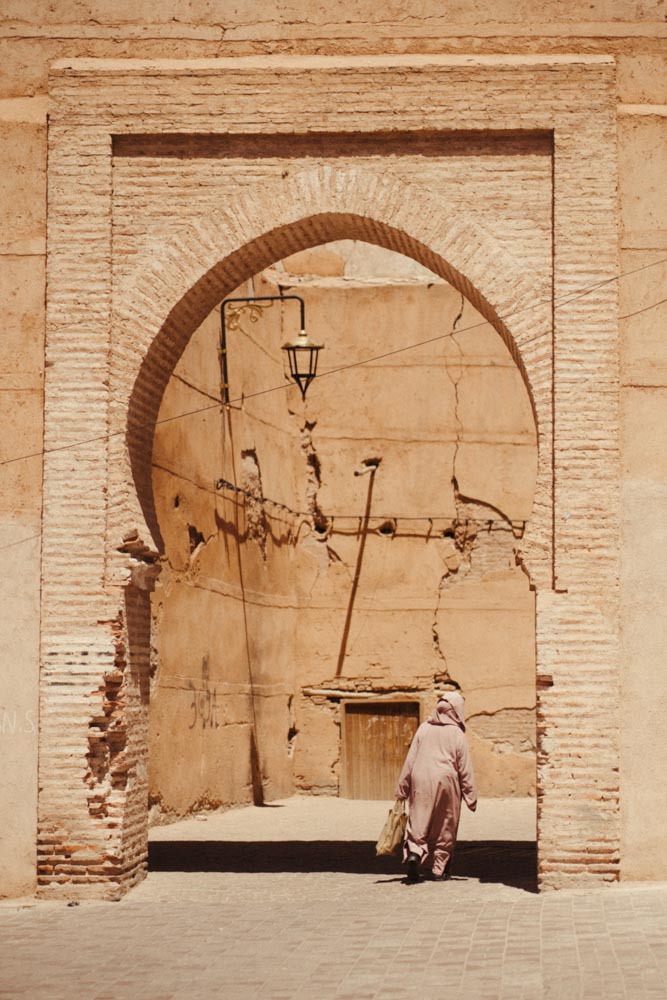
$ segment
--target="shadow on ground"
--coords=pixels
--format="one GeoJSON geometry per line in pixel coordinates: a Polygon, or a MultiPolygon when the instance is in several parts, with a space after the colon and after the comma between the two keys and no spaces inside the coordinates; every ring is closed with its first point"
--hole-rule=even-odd
{"type": "MultiPolygon", "coordinates": [[[[302,872],[332,872],[402,876],[404,868],[396,858],[376,858],[373,841],[281,841],[259,842],[204,841],[157,841],[149,844],[149,869],[153,871],[257,873],[302,872]]],[[[458,843],[451,869],[453,878],[470,878],[486,883],[498,883],[532,892],[537,890],[536,866],[537,862],[536,844],[532,842],[496,841],[463,842],[458,843]]]]}

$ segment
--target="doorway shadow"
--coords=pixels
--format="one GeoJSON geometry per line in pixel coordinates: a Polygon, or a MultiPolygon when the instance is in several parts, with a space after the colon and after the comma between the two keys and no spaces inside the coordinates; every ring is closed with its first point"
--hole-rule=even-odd
{"type": "MultiPolygon", "coordinates": [[[[375,843],[370,841],[154,841],[149,844],[149,870],[164,872],[291,873],[325,872],[401,876],[405,871],[397,857],[375,857],[375,843]]],[[[486,883],[498,883],[531,892],[537,892],[537,851],[535,842],[503,841],[463,841],[458,844],[451,868],[452,877],[460,879],[474,879],[486,883]]]]}
{"type": "Polygon", "coordinates": [[[457,844],[451,867],[452,877],[476,879],[483,883],[491,883],[502,884],[537,894],[537,843],[528,841],[507,841],[487,840],[485,841],[461,841],[457,844]]]}

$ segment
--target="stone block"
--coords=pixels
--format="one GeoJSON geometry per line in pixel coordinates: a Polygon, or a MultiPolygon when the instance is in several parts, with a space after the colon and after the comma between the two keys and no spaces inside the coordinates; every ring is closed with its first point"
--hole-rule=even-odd
{"type": "Polygon", "coordinates": [[[660,794],[667,768],[667,743],[664,738],[667,713],[667,687],[664,666],[667,643],[667,619],[664,612],[664,595],[667,589],[667,492],[664,479],[644,477],[641,481],[627,482],[623,488],[623,550],[621,570],[622,601],[621,742],[621,813],[622,827],[621,872],[624,879],[651,879],[661,870],[664,860],[664,831],[667,824],[667,809],[664,796],[660,794]]]}
{"type": "Polygon", "coordinates": [[[662,52],[641,52],[633,46],[628,46],[628,51],[621,52],[617,58],[617,77],[619,101],[626,104],[638,105],[643,104],[667,104],[667,56],[662,52]]]}
{"type": "Polygon", "coordinates": [[[226,597],[204,587],[195,587],[185,584],[172,586],[162,599],[161,644],[161,665],[158,682],[173,674],[186,678],[192,675],[198,679],[204,670],[212,683],[221,682],[246,685],[248,681],[247,648],[243,608],[238,595],[226,597]],[[200,622],[224,621],[225,629],[216,630],[213,638],[200,622]]]}
{"type": "Polygon", "coordinates": [[[442,594],[435,622],[439,644],[449,673],[461,686],[466,696],[468,715],[500,711],[505,708],[530,708],[535,706],[535,679],[534,648],[535,621],[534,596],[528,587],[528,581],[520,571],[508,572],[503,579],[473,581],[463,580],[442,594]]]}
{"type": "Polygon", "coordinates": [[[43,412],[43,393],[41,389],[17,390],[4,387],[0,376],[0,424],[3,428],[3,435],[0,441],[0,461],[4,463],[0,469],[0,510],[33,512],[38,516],[42,505],[41,486],[42,482],[43,412]]]}
{"type": "Polygon", "coordinates": [[[627,386],[667,386],[667,339],[664,334],[667,317],[667,249],[651,251],[623,251],[621,255],[621,277],[619,281],[619,298],[621,353],[621,384],[627,386]]]}
{"type": "Polygon", "coordinates": [[[294,794],[293,765],[292,760],[298,734],[294,726],[294,714],[290,707],[292,699],[285,691],[276,694],[257,697],[255,701],[255,716],[257,723],[257,741],[258,763],[262,776],[264,801],[270,801],[287,797],[294,794]]]}
{"type": "Polygon", "coordinates": [[[7,375],[14,376],[13,388],[41,388],[43,376],[45,309],[44,305],[45,261],[43,256],[19,256],[1,255],[0,260],[0,298],[3,303],[3,323],[2,352],[0,356],[0,379],[7,375]]]}
{"type": "Polygon", "coordinates": [[[618,140],[618,159],[621,220],[621,247],[626,250],[655,249],[667,246],[667,205],[664,195],[664,165],[667,159],[667,117],[656,109],[656,113],[650,113],[650,109],[643,109],[641,114],[622,114],[619,119],[618,140]]]}
{"type": "Polygon", "coordinates": [[[623,477],[625,482],[638,484],[647,483],[656,484],[667,480],[667,451],[663,446],[665,425],[667,425],[667,388],[649,387],[651,388],[627,388],[623,390],[621,398],[622,426],[622,457],[623,477]]]}
{"type": "Polygon", "coordinates": [[[40,39],[20,37],[9,38],[5,37],[0,40],[0,99],[10,99],[46,93],[49,61],[58,57],[63,48],[62,44],[53,39],[40,39]]]}
{"type": "Polygon", "coordinates": [[[0,547],[4,572],[0,584],[3,613],[0,623],[0,647],[2,651],[2,670],[0,674],[0,746],[4,766],[0,773],[0,799],[6,819],[0,853],[0,896],[17,896],[31,894],[36,886],[35,857],[37,802],[39,631],[40,605],[40,518],[2,512],[0,516],[0,547]]]}
{"type": "Polygon", "coordinates": [[[3,164],[3,170],[0,179],[0,253],[13,254],[43,254],[45,250],[46,226],[46,123],[4,121],[0,120],[0,154],[3,164]]]}
{"type": "Polygon", "coordinates": [[[322,484],[317,494],[318,505],[326,516],[347,515],[343,524],[347,530],[355,530],[355,519],[365,515],[370,492],[370,513],[372,517],[433,517],[437,520],[455,515],[452,480],[456,446],[454,440],[394,439],[380,435],[376,438],[336,438],[324,439],[314,434],[315,452],[321,465],[322,484]],[[367,458],[381,458],[371,492],[369,474],[355,477],[354,472],[362,469],[367,458]]]}
{"type": "MultiPolygon", "coordinates": [[[[327,345],[321,359],[327,368],[363,361],[389,351],[400,351],[388,364],[404,369],[412,365],[426,366],[441,363],[443,358],[452,353],[457,358],[459,351],[448,336],[461,309],[461,294],[436,278],[433,285],[411,279],[413,259],[384,249],[383,257],[390,257],[394,262],[394,275],[388,278],[375,271],[373,280],[367,273],[365,285],[354,281],[319,287],[304,287],[299,292],[305,300],[308,332],[313,339],[327,345]],[[419,344],[434,337],[442,337],[434,343],[419,344]]],[[[356,257],[363,260],[368,256],[368,269],[373,265],[374,247],[356,242],[356,257]]],[[[466,317],[459,320],[459,326],[470,325],[480,318],[468,304],[466,317]]]]}
{"type": "Polygon", "coordinates": [[[296,788],[306,790],[313,794],[337,794],[339,783],[341,746],[340,737],[339,706],[325,700],[313,701],[307,698],[300,698],[295,703],[297,738],[295,742],[294,767],[294,781],[296,788]]]}
{"type": "Polygon", "coordinates": [[[466,441],[460,445],[456,456],[455,471],[460,493],[467,497],[478,500],[490,506],[489,517],[496,517],[499,510],[509,521],[526,521],[531,517],[535,488],[537,459],[534,447],[530,445],[509,444],[501,445],[497,443],[466,441]]]}
{"type": "MultiPolygon", "coordinates": [[[[467,735],[474,768],[479,797],[500,797],[531,796],[535,795],[535,712],[524,708],[521,713],[526,717],[521,728],[523,736],[520,742],[525,747],[522,752],[516,743],[503,738],[486,739],[476,732],[474,719],[467,724],[467,735]]],[[[499,724],[497,719],[493,722],[497,728],[499,724]]]]}
{"type": "Polygon", "coordinates": [[[302,251],[285,258],[282,262],[287,276],[294,275],[298,276],[311,275],[316,275],[320,277],[342,276],[345,271],[345,263],[343,258],[332,249],[318,248],[302,251]]]}
{"type": "Polygon", "coordinates": [[[216,808],[233,804],[249,803],[253,801],[249,751],[250,723],[238,720],[226,725],[221,719],[217,704],[209,705],[205,690],[172,687],[160,689],[156,694],[151,716],[151,746],[149,784],[151,801],[167,816],[183,815],[194,810],[216,808]],[[174,759],[180,762],[178,767],[174,767],[174,759]]]}
{"type": "Polygon", "coordinates": [[[528,392],[520,372],[507,354],[503,360],[504,348],[500,342],[497,351],[489,357],[464,357],[463,364],[457,369],[456,361],[450,359],[458,394],[458,407],[456,413],[464,437],[471,437],[479,441],[497,440],[525,445],[535,445],[535,423],[528,392]]]}

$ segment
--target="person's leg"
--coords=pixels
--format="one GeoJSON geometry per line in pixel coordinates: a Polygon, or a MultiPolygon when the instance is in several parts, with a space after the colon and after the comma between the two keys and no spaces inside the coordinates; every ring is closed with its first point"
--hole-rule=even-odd
{"type": "Polygon", "coordinates": [[[445,870],[450,860],[455,846],[460,816],[460,792],[458,781],[455,777],[443,779],[441,788],[433,818],[433,829],[436,834],[433,844],[433,863],[432,870],[434,878],[442,878],[445,874],[445,870]]]}
{"type": "Polygon", "coordinates": [[[426,860],[430,860],[430,853],[428,841],[429,830],[431,823],[431,812],[434,799],[434,792],[429,788],[413,784],[409,800],[409,813],[403,851],[404,860],[407,864],[408,881],[419,881],[421,867],[426,860]]]}
{"type": "Polygon", "coordinates": [[[419,881],[421,862],[426,853],[426,847],[423,834],[418,827],[412,826],[409,818],[406,828],[406,836],[403,848],[403,858],[407,865],[407,875],[409,881],[419,881]]]}

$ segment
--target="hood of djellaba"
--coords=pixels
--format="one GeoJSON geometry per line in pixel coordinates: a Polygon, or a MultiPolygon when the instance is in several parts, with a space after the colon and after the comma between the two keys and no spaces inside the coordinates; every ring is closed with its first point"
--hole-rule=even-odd
{"type": "Polygon", "coordinates": [[[452,691],[440,696],[435,709],[427,721],[432,724],[437,725],[457,725],[465,732],[464,705],[464,697],[457,691],[452,691]]]}

